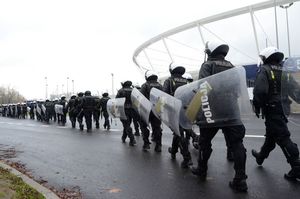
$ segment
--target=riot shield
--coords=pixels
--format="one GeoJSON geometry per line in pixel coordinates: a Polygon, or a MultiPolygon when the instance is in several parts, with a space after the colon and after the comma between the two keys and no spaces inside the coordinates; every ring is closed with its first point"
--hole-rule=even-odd
{"type": "Polygon", "coordinates": [[[40,109],[39,104],[37,104],[36,108],[36,112],[40,115],[41,115],[41,107],[40,109]]]}
{"type": "Polygon", "coordinates": [[[156,117],[158,118],[168,126],[172,131],[178,135],[180,135],[179,126],[179,115],[182,103],[181,102],[181,101],[166,93],[162,91],[155,88],[152,88],[150,94],[150,100],[153,105],[152,110],[156,117]]]}
{"type": "Polygon", "coordinates": [[[127,119],[124,108],[125,98],[116,98],[114,99],[109,99],[107,102],[107,111],[111,117],[115,118],[119,118],[125,120],[127,119]]]}
{"type": "Polygon", "coordinates": [[[64,115],[63,110],[63,105],[57,104],[55,104],[54,109],[55,109],[55,113],[60,115],[64,115]]]}
{"type": "Polygon", "coordinates": [[[174,96],[182,101],[182,107],[180,117],[180,125],[187,129],[191,128],[193,124],[197,124],[203,127],[219,127],[229,125],[237,125],[242,123],[241,118],[251,116],[252,111],[246,83],[246,75],[244,67],[235,67],[225,71],[199,80],[189,84],[179,87],[176,91],[174,96]]]}
{"type": "Polygon", "coordinates": [[[281,80],[281,100],[283,109],[286,116],[289,120],[289,121],[298,124],[296,125],[300,125],[300,92],[300,57],[291,57],[284,61],[283,66],[283,70],[281,80]]]}
{"type": "Polygon", "coordinates": [[[46,106],[45,108],[44,104],[41,105],[42,109],[41,107],[43,113],[46,114],[46,106]]]}
{"type": "Polygon", "coordinates": [[[131,95],[131,99],[133,106],[133,107],[141,117],[145,123],[146,122],[148,125],[149,121],[149,116],[152,108],[152,104],[138,89],[134,88],[132,91],[131,95]]]}

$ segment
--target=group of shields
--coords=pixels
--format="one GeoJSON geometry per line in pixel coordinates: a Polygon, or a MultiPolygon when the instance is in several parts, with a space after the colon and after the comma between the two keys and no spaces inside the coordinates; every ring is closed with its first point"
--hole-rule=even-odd
{"type": "MultiPolygon", "coordinates": [[[[249,98],[246,81],[246,73],[244,67],[236,67],[193,82],[185,85],[178,88],[173,96],[155,88],[151,88],[149,101],[138,89],[134,88],[131,94],[131,99],[133,107],[137,112],[142,120],[149,125],[149,116],[151,112],[173,131],[175,134],[180,135],[179,130],[179,126],[185,129],[190,129],[195,125],[202,127],[219,127],[227,125],[241,124],[244,120],[254,116],[252,105],[249,98]]],[[[290,109],[286,116],[292,117],[294,123],[300,125],[300,120],[297,116],[300,112],[300,57],[295,57],[284,60],[282,71],[281,85],[282,91],[282,98],[290,98],[290,109]]],[[[126,120],[126,115],[124,109],[125,98],[116,98],[108,100],[107,107],[108,112],[112,118],[118,118],[126,120]]]]}

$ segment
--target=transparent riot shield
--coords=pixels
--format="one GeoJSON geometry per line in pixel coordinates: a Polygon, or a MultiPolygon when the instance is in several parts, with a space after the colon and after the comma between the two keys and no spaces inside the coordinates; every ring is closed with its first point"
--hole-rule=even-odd
{"type": "Polygon", "coordinates": [[[236,67],[199,80],[189,84],[179,87],[176,91],[174,96],[182,101],[182,107],[180,117],[180,125],[185,128],[190,129],[194,123],[204,127],[217,127],[229,125],[237,125],[242,123],[241,118],[250,116],[252,112],[251,106],[246,83],[246,75],[244,67],[236,67]]]}
{"type": "Polygon", "coordinates": [[[63,110],[63,105],[57,104],[55,104],[54,109],[55,109],[55,113],[60,115],[64,115],[63,110]]]}
{"type": "Polygon", "coordinates": [[[283,70],[281,80],[281,100],[283,109],[285,114],[289,121],[300,126],[300,57],[291,57],[284,61],[283,66],[283,70]]]}
{"type": "Polygon", "coordinates": [[[132,91],[131,95],[131,99],[133,106],[133,107],[137,112],[143,120],[145,122],[148,124],[149,122],[149,116],[152,108],[152,104],[138,89],[134,88],[132,91]]]}
{"type": "Polygon", "coordinates": [[[181,106],[182,105],[181,101],[177,99],[172,96],[165,93],[155,88],[152,88],[150,94],[150,100],[153,105],[152,110],[156,117],[158,118],[168,126],[172,131],[178,135],[180,135],[179,126],[179,117],[181,106]]]}
{"type": "Polygon", "coordinates": [[[40,109],[39,104],[37,104],[36,108],[36,112],[40,115],[41,115],[41,107],[40,109]]]}
{"type": "Polygon", "coordinates": [[[107,102],[107,110],[110,116],[114,118],[119,118],[125,120],[127,119],[124,108],[125,100],[125,98],[117,98],[113,99],[109,99],[107,102]]]}
{"type": "Polygon", "coordinates": [[[46,114],[46,106],[45,108],[44,104],[41,105],[42,109],[41,107],[43,113],[46,114]]]}

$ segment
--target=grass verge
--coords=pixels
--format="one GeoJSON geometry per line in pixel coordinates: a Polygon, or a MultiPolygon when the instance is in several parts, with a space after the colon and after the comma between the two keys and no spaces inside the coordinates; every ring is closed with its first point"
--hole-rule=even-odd
{"type": "Polygon", "coordinates": [[[6,169],[0,167],[0,199],[4,198],[23,199],[45,199],[45,197],[34,189],[25,183],[21,178],[16,176],[12,174],[6,169]]]}

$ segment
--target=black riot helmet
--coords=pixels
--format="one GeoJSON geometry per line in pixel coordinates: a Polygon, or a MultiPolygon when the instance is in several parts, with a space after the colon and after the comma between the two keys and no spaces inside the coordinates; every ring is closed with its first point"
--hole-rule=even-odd
{"type": "Polygon", "coordinates": [[[154,71],[147,70],[145,73],[145,77],[146,81],[151,80],[156,80],[157,82],[158,76],[154,71]]]}
{"type": "Polygon", "coordinates": [[[259,53],[259,56],[264,64],[280,64],[282,61],[284,57],[284,54],[275,47],[268,47],[264,49],[259,53]]]}
{"type": "Polygon", "coordinates": [[[128,87],[132,86],[132,81],[128,80],[125,81],[121,83],[123,87],[128,87]]]}
{"type": "Polygon", "coordinates": [[[83,92],[79,92],[77,95],[79,97],[81,97],[85,94],[83,92]]]}
{"type": "Polygon", "coordinates": [[[70,99],[75,99],[77,97],[75,96],[77,95],[73,94],[70,99]]]}
{"type": "Polygon", "coordinates": [[[108,93],[106,92],[102,94],[102,97],[108,97],[108,93]]]}
{"type": "Polygon", "coordinates": [[[171,64],[170,62],[169,68],[169,72],[172,74],[176,74],[183,75],[185,72],[185,67],[179,64],[172,62],[171,64]]]}
{"type": "Polygon", "coordinates": [[[87,96],[91,96],[91,91],[85,91],[84,95],[87,96]]]}
{"type": "Polygon", "coordinates": [[[219,55],[223,55],[225,57],[227,54],[229,50],[229,46],[227,44],[217,41],[208,41],[207,43],[206,41],[205,48],[205,52],[209,57],[213,57],[219,55]]]}

